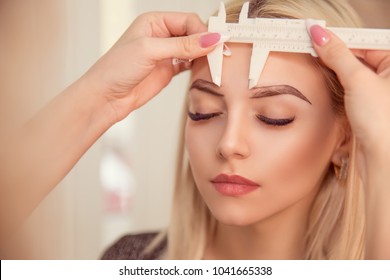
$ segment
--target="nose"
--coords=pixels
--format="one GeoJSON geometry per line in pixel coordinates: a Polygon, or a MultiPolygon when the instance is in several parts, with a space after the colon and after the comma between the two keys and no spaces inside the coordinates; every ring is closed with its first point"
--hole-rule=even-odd
{"type": "Polygon", "coordinates": [[[248,127],[242,119],[238,118],[231,118],[228,119],[219,142],[216,148],[216,153],[218,157],[225,159],[232,159],[234,158],[239,159],[243,159],[248,157],[251,154],[248,137],[249,135],[248,127]]]}

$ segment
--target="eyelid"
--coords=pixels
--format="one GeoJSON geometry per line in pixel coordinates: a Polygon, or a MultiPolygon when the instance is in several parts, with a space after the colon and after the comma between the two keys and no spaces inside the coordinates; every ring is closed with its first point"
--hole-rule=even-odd
{"type": "Polygon", "coordinates": [[[263,115],[256,115],[257,118],[261,121],[268,125],[277,126],[283,126],[287,125],[291,123],[295,120],[295,116],[291,118],[281,118],[279,119],[269,118],[263,115]]]}
{"type": "Polygon", "coordinates": [[[214,117],[216,117],[222,114],[223,113],[208,113],[204,114],[200,113],[197,112],[193,113],[189,111],[188,110],[188,115],[191,120],[195,121],[208,120],[214,117]]]}

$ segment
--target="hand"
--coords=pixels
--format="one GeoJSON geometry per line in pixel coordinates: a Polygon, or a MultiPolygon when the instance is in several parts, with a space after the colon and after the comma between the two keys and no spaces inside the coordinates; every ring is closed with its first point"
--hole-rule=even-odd
{"type": "Polygon", "coordinates": [[[357,50],[353,51],[349,50],[342,41],[329,31],[326,31],[320,27],[315,25],[310,28],[310,32],[314,42],[314,47],[319,56],[326,65],[336,72],[339,79],[345,90],[345,102],[346,112],[352,128],[353,132],[361,146],[362,150],[368,153],[382,153],[386,151],[388,156],[390,151],[390,131],[389,127],[390,115],[390,51],[383,51],[357,50]]]}
{"type": "Polygon", "coordinates": [[[172,58],[193,59],[205,55],[212,50],[214,45],[220,43],[221,35],[217,33],[200,33],[208,30],[196,14],[176,13],[147,13],[138,17],[118,41],[86,74],[82,79],[94,87],[93,91],[97,92],[106,99],[114,111],[115,117],[114,122],[121,120],[131,112],[147,102],[167,85],[173,76],[189,67],[188,63],[182,63],[178,65],[172,65],[172,58]]]}
{"type": "Polygon", "coordinates": [[[314,42],[314,47],[319,56],[327,66],[335,71],[345,90],[345,104],[347,116],[354,134],[360,146],[357,155],[357,162],[365,193],[364,197],[365,219],[365,259],[390,259],[390,254],[390,223],[388,218],[390,214],[390,190],[389,186],[390,176],[388,169],[390,162],[390,131],[389,127],[390,115],[390,51],[350,51],[340,39],[330,32],[325,30],[318,26],[312,26],[309,30],[314,42]]]}
{"type": "Polygon", "coordinates": [[[193,59],[205,55],[212,50],[214,45],[222,41],[220,33],[199,33],[206,31],[206,27],[196,15],[181,13],[149,13],[138,17],[113,47],[77,81],[64,90],[39,111],[23,126],[17,129],[0,144],[1,161],[0,166],[0,241],[6,240],[21,223],[53,188],[58,184],[96,140],[116,122],[126,117],[129,113],[145,103],[160,91],[171,79],[176,74],[185,69],[185,64],[172,65],[172,58],[193,59]]]}

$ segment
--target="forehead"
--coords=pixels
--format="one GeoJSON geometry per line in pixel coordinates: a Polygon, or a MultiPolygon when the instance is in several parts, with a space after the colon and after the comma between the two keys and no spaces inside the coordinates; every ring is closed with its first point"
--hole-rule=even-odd
{"type": "MultiPolygon", "coordinates": [[[[305,93],[310,97],[316,99],[329,99],[324,78],[318,67],[311,56],[306,54],[281,53],[271,52],[269,56],[259,80],[257,86],[282,85],[290,85],[305,93]]],[[[223,62],[222,85],[220,89],[223,92],[238,92],[249,91],[249,80],[248,82],[251,53],[252,49],[250,44],[227,44],[232,52],[232,56],[228,57],[225,56],[223,62]]],[[[192,80],[203,79],[211,81],[211,78],[206,57],[195,60],[192,70],[192,80]]]]}

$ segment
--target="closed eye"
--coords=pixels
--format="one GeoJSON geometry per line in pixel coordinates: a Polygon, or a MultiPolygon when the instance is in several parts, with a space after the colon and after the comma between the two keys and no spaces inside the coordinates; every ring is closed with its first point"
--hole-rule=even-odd
{"type": "Polygon", "coordinates": [[[210,119],[214,117],[216,117],[222,114],[223,113],[210,113],[204,114],[196,112],[197,113],[188,112],[188,115],[191,120],[196,121],[206,120],[210,119]]]}
{"type": "Polygon", "coordinates": [[[290,118],[276,119],[266,117],[262,115],[256,115],[257,118],[261,121],[267,125],[274,126],[284,126],[289,124],[293,122],[295,118],[295,117],[290,118]]]}

